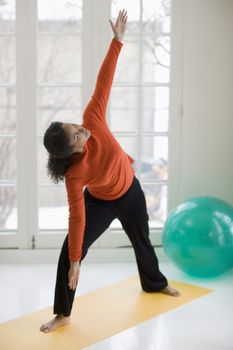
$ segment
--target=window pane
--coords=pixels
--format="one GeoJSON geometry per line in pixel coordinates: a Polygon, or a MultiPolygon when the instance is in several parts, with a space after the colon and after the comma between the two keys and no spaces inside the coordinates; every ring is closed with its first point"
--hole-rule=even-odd
{"type": "Polygon", "coordinates": [[[17,197],[16,192],[16,187],[14,186],[0,186],[0,230],[16,229],[17,227],[17,205],[16,201],[17,197]]]}
{"type": "Polygon", "coordinates": [[[133,164],[134,170],[137,171],[136,165],[137,163],[138,155],[138,151],[137,144],[138,146],[137,137],[121,136],[115,136],[117,140],[123,149],[130,157],[134,159],[135,162],[133,164]]]}
{"type": "Polygon", "coordinates": [[[138,128],[138,89],[129,87],[123,88],[119,87],[115,87],[112,89],[111,96],[110,119],[111,131],[136,131],[138,128]]]}
{"type": "Polygon", "coordinates": [[[15,88],[10,88],[0,87],[0,117],[1,115],[0,122],[0,133],[3,132],[9,132],[16,131],[16,97],[15,88]]]}
{"type": "Polygon", "coordinates": [[[145,194],[150,223],[150,227],[159,227],[163,226],[167,216],[167,186],[163,185],[151,185],[143,184],[142,187],[145,194]]]}
{"type": "Polygon", "coordinates": [[[143,180],[147,179],[148,180],[167,180],[167,171],[168,149],[168,137],[143,137],[142,144],[141,154],[142,158],[141,171],[141,179],[143,180]]]}
{"type": "Polygon", "coordinates": [[[16,180],[16,140],[12,138],[8,137],[0,137],[0,165],[1,163],[0,172],[0,180],[10,181],[15,180],[16,180]]]}
{"type": "Polygon", "coordinates": [[[122,47],[120,55],[118,61],[116,69],[115,77],[114,78],[114,82],[128,82],[126,83],[138,82],[139,78],[139,38],[137,37],[125,37],[124,39],[125,45],[122,47]]]}
{"type": "Polygon", "coordinates": [[[65,186],[57,185],[54,184],[53,186],[43,186],[45,187],[40,186],[38,190],[39,204],[39,229],[68,229],[68,213],[67,198],[65,186]]]}
{"type": "Polygon", "coordinates": [[[133,0],[135,1],[129,0],[112,0],[112,15],[113,19],[116,19],[120,10],[124,8],[127,10],[128,14],[127,26],[126,33],[134,34],[139,31],[140,10],[140,0],[133,0]]]}
{"type": "Polygon", "coordinates": [[[15,59],[16,55],[15,50],[15,37],[13,36],[0,36],[0,50],[1,54],[0,67],[0,82],[3,83],[15,83],[16,79],[16,64],[15,59]]]}
{"type": "Polygon", "coordinates": [[[38,102],[39,110],[38,114],[39,128],[39,133],[43,134],[52,121],[73,122],[81,123],[82,118],[81,111],[81,88],[77,87],[63,87],[51,88],[47,87],[45,88],[38,88],[38,102]]]}
{"type": "Polygon", "coordinates": [[[148,87],[144,87],[142,90],[142,105],[143,115],[142,122],[143,130],[145,131],[168,132],[168,123],[169,109],[168,111],[169,103],[169,87],[158,87],[154,88],[148,87]]]}
{"type": "Polygon", "coordinates": [[[143,107],[147,108],[152,106],[152,99],[154,103],[154,105],[153,107],[157,109],[168,109],[169,105],[169,88],[167,87],[157,87],[153,88],[145,87],[143,89],[143,107]]]}
{"type": "Polygon", "coordinates": [[[143,28],[144,32],[170,33],[170,7],[171,1],[169,0],[143,0],[143,10],[142,14],[143,22],[143,28]]]}
{"type": "Polygon", "coordinates": [[[147,36],[143,38],[142,52],[143,62],[142,76],[143,82],[147,82],[168,83],[169,81],[170,54],[170,37],[168,36],[159,37],[155,36],[147,36]]]}
{"type": "Polygon", "coordinates": [[[168,130],[168,125],[169,111],[166,109],[157,109],[149,108],[144,110],[143,111],[143,120],[142,118],[143,129],[146,131],[165,132],[169,131],[168,130]]]}
{"type": "Polygon", "coordinates": [[[60,36],[38,36],[38,78],[39,82],[58,82],[62,83],[67,82],[81,82],[81,36],[70,35],[64,36],[58,35],[60,36]]]}
{"type": "Polygon", "coordinates": [[[82,28],[82,0],[38,0],[38,30],[42,32],[81,32],[82,28]]]}
{"type": "Polygon", "coordinates": [[[15,0],[3,0],[5,1],[0,1],[0,32],[3,33],[8,33],[15,32],[15,0]]]}

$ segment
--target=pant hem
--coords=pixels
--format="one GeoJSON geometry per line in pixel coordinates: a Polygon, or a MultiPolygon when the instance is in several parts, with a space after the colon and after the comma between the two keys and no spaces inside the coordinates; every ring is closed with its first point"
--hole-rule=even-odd
{"type": "Polygon", "coordinates": [[[70,315],[70,313],[58,312],[54,310],[53,313],[54,314],[59,315],[57,314],[61,314],[65,317],[69,317],[70,315]]]}
{"type": "Polygon", "coordinates": [[[167,284],[157,289],[148,289],[142,288],[143,291],[149,293],[158,292],[163,289],[167,287],[169,285],[167,284]]]}

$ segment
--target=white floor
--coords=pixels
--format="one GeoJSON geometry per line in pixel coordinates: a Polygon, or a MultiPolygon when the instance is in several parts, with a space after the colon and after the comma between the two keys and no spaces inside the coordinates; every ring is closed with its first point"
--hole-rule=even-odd
{"type": "MultiPolygon", "coordinates": [[[[207,280],[197,279],[185,275],[169,263],[160,263],[160,269],[169,278],[206,287],[212,288],[213,292],[206,296],[146,322],[86,348],[86,350],[186,350],[233,350],[233,270],[217,278],[207,280]]],[[[56,270],[56,264],[0,264],[0,322],[4,322],[36,310],[52,305],[56,270]]],[[[78,295],[121,280],[137,273],[137,269],[135,263],[109,264],[83,262],[78,289],[78,295]]]]}

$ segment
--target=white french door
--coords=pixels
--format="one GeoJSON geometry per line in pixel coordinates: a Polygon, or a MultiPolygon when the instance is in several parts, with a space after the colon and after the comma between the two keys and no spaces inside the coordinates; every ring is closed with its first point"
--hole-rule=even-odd
{"type": "MultiPolygon", "coordinates": [[[[107,118],[112,131],[125,150],[134,158],[135,171],[141,183],[146,196],[153,242],[157,242],[158,235],[167,217],[169,145],[170,68],[171,0],[134,0],[100,0],[23,0],[19,1],[7,0],[5,8],[0,4],[0,39],[1,51],[6,53],[2,62],[5,66],[0,72],[1,115],[0,124],[1,169],[0,176],[0,197],[1,201],[0,240],[1,247],[38,248],[51,248],[60,247],[68,228],[68,212],[65,183],[53,184],[48,177],[46,171],[47,154],[43,144],[43,135],[51,121],[81,122],[83,111],[92,93],[99,68],[106,52],[112,36],[108,18],[116,18],[119,9],[124,8],[128,10],[128,25],[123,47],[118,63],[110,100],[107,118]]],[[[116,247],[128,244],[128,240],[116,219],[108,232],[94,244],[101,247],[116,247]]]]}

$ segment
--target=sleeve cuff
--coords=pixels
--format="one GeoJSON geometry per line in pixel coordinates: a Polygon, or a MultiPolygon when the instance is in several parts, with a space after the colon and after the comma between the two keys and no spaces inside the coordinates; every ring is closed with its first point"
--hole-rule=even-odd
{"type": "Polygon", "coordinates": [[[78,250],[70,250],[69,253],[69,260],[72,261],[80,261],[80,259],[82,255],[82,251],[78,250]]]}
{"type": "Polygon", "coordinates": [[[114,36],[112,40],[119,44],[121,45],[119,46],[123,46],[124,43],[123,40],[121,41],[117,39],[116,39],[114,36]]]}

